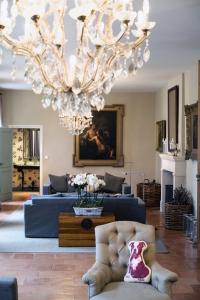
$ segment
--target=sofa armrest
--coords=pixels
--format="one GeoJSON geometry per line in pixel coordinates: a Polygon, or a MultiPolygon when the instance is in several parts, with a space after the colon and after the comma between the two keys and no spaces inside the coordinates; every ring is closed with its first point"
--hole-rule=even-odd
{"type": "Polygon", "coordinates": [[[45,183],[43,186],[43,195],[50,195],[51,193],[51,186],[50,181],[49,183],[45,183]]]}
{"type": "Polygon", "coordinates": [[[152,273],[152,285],[156,288],[161,292],[164,293],[168,293],[166,294],[171,295],[171,287],[172,283],[177,281],[178,279],[178,278],[177,274],[161,266],[158,262],[154,262],[152,266],[151,265],[152,273]]]}
{"type": "Polygon", "coordinates": [[[122,194],[131,194],[131,186],[126,183],[123,183],[122,186],[122,194]]]}
{"type": "Polygon", "coordinates": [[[2,276],[0,276],[0,299],[3,300],[18,300],[18,291],[17,282],[16,278],[12,277],[2,276]]]}
{"type": "Polygon", "coordinates": [[[110,269],[107,265],[98,263],[95,263],[88,271],[88,272],[83,275],[82,280],[84,283],[88,285],[89,291],[89,299],[94,296],[98,294],[99,294],[106,284],[110,282],[111,278],[111,273],[110,269]]]}

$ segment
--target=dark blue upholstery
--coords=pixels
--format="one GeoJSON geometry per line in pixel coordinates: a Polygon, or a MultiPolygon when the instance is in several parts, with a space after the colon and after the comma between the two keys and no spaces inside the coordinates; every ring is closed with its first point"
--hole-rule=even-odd
{"type": "MultiPolygon", "coordinates": [[[[48,195],[44,196],[34,196],[32,200],[27,200],[24,204],[25,237],[58,237],[58,219],[60,212],[64,212],[73,213],[73,205],[77,198],[76,194],[68,194],[63,197],[58,194],[58,196],[50,197],[48,195]]],[[[142,223],[146,223],[146,215],[145,204],[141,199],[123,195],[119,197],[110,196],[106,195],[103,202],[103,212],[108,213],[114,213],[116,221],[121,220],[136,221],[142,223]]]]}
{"type": "Polygon", "coordinates": [[[2,276],[0,276],[0,300],[18,300],[18,291],[17,282],[16,278],[12,277],[2,276]]]}

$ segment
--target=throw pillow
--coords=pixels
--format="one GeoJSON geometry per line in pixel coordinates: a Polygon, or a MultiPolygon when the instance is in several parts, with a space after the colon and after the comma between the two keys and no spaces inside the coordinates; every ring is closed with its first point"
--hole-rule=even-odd
{"type": "MultiPolygon", "coordinates": [[[[72,186],[69,182],[68,184],[68,191],[66,192],[71,193],[72,193],[76,192],[76,190],[74,186],[72,186]]],[[[67,179],[67,183],[69,180],[71,175],[68,173],[66,173],[67,179]]]]}
{"type": "Polygon", "coordinates": [[[54,191],[55,190],[57,192],[67,192],[68,190],[67,176],[65,175],[61,176],[57,176],[55,175],[49,174],[50,183],[54,191]]]}
{"type": "Polygon", "coordinates": [[[103,188],[103,191],[113,193],[121,193],[122,191],[122,185],[125,179],[125,178],[115,176],[108,173],[105,173],[104,180],[106,184],[103,188]]]}
{"type": "Polygon", "coordinates": [[[124,281],[131,282],[144,282],[146,283],[150,281],[151,275],[151,270],[145,263],[143,255],[144,251],[148,248],[146,242],[142,241],[130,241],[128,245],[129,251],[130,251],[130,255],[127,272],[124,278],[124,281]]]}

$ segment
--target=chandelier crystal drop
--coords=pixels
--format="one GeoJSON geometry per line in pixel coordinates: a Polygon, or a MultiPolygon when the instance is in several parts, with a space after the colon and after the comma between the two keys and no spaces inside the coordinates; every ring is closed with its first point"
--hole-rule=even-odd
{"type": "MultiPolygon", "coordinates": [[[[92,123],[92,109],[103,110],[105,103],[103,94],[109,94],[117,79],[121,76],[135,75],[138,70],[150,59],[149,40],[150,31],[156,24],[149,21],[149,0],[144,0],[142,10],[135,12],[133,0],[76,0],[72,1],[62,0],[1,0],[0,5],[0,41],[1,45],[12,51],[14,56],[12,74],[14,79],[16,72],[15,56],[20,55],[26,57],[24,80],[31,85],[34,93],[43,95],[42,104],[44,108],[52,107],[58,113],[61,124],[73,134],[79,134],[92,123]],[[73,41],[74,51],[69,55],[71,48],[70,37],[72,37],[69,18],[74,20],[77,38],[73,41]]],[[[0,46],[0,64],[3,58],[2,48],[0,46]]]]}

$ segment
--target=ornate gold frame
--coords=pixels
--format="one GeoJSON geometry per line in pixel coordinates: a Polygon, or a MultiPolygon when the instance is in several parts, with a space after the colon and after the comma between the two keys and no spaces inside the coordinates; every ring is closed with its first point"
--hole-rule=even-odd
{"type": "Polygon", "coordinates": [[[108,159],[102,160],[86,160],[80,159],[80,136],[76,136],[75,139],[75,153],[73,156],[73,165],[74,167],[95,166],[106,166],[119,167],[123,167],[124,165],[123,144],[123,125],[124,109],[124,105],[119,104],[119,105],[114,104],[114,105],[107,106],[102,110],[105,111],[112,111],[117,112],[117,116],[116,127],[117,131],[116,136],[116,159],[114,160],[106,160],[108,159]]]}
{"type": "Polygon", "coordinates": [[[166,139],[166,120],[162,120],[157,122],[156,123],[156,151],[160,152],[161,154],[163,151],[163,139],[166,139]]]}
{"type": "Polygon", "coordinates": [[[198,131],[198,122],[196,123],[197,127],[195,126],[197,128],[194,128],[194,119],[197,118],[198,118],[198,102],[195,103],[191,105],[185,105],[186,126],[186,145],[185,158],[186,160],[190,159],[197,160],[197,150],[198,146],[194,148],[194,144],[195,142],[197,146],[198,144],[198,140],[193,140],[195,139],[199,136],[198,135],[197,133],[195,137],[195,133],[197,129],[198,131]]]}

